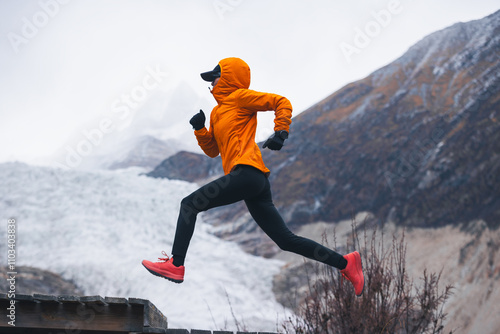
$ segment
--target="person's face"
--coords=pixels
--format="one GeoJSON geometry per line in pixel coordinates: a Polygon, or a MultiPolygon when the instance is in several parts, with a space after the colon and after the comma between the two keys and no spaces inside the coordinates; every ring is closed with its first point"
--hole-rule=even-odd
{"type": "Polygon", "coordinates": [[[211,84],[213,88],[219,81],[220,77],[218,77],[213,81],[212,82],[211,84]]]}

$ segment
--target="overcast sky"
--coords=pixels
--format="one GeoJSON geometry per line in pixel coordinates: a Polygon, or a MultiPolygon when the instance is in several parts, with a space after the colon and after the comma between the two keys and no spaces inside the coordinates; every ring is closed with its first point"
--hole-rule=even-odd
{"type": "Polygon", "coordinates": [[[86,124],[115,108],[118,102],[132,106],[144,102],[153,91],[168,91],[184,81],[210,103],[199,107],[210,109],[215,104],[199,73],[213,68],[221,58],[236,56],[246,60],[252,71],[252,89],[280,94],[290,99],[296,115],[348,83],[364,77],[402,55],[408,48],[430,33],[456,23],[479,19],[500,9],[498,0],[459,1],[455,0],[346,0],[284,1],[250,0],[0,0],[0,161],[20,160],[29,162],[38,157],[52,154],[86,124]],[[135,95],[136,100],[123,101],[123,94],[135,95]]]}

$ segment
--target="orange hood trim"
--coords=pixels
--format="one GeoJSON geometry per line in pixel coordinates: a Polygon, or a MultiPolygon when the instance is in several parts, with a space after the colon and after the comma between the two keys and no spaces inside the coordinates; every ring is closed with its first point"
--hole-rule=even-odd
{"type": "Polygon", "coordinates": [[[248,89],[250,85],[250,79],[251,77],[249,65],[240,58],[230,57],[232,58],[226,58],[220,61],[219,65],[221,68],[221,76],[218,83],[211,91],[218,104],[220,104],[225,98],[238,89],[248,89]]]}

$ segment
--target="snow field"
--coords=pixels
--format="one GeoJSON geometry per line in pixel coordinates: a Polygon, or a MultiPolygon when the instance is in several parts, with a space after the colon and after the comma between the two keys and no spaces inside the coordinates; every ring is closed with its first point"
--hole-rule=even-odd
{"type": "MultiPolygon", "coordinates": [[[[140,263],[144,259],[156,261],[163,250],[170,255],[181,198],[196,190],[196,185],[181,181],[154,179],[138,175],[141,170],[133,169],[118,171],[87,172],[30,166],[21,163],[0,163],[0,210],[5,221],[14,217],[17,222],[17,265],[31,266],[53,271],[75,282],[88,295],[143,298],[151,300],[167,316],[170,328],[236,329],[230,307],[239,321],[253,331],[274,331],[284,318],[292,314],[276,302],[272,290],[272,279],[283,263],[250,255],[242,251],[236,244],[219,239],[210,233],[210,227],[199,218],[186,260],[186,272],[184,284],[176,284],[149,274],[140,263]]],[[[0,254],[7,254],[6,243],[0,242],[0,254]]],[[[6,240],[7,228],[0,230],[0,240],[6,240]]],[[[5,266],[7,256],[0,256],[0,265],[5,266]]]]}

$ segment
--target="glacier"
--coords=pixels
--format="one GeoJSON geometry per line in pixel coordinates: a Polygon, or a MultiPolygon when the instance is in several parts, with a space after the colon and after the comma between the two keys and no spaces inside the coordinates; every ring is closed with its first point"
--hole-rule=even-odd
{"type": "MultiPolygon", "coordinates": [[[[0,211],[5,224],[0,231],[0,240],[7,240],[7,222],[10,217],[16,219],[17,258],[16,265],[32,266],[52,271],[73,282],[82,289],[85,295],[144,298],[151,301],[167,316],[170,328],[189,328],[241,330],[243,326],[253,331],[275,331],[281,327],[281,323],[294,315],[277,302],[272,291],[273,277],[284,263],[247,254],[232,242],[222,240],[211,234],[211,226],[203,222],[203,215],[199,218],[186,260],[185,283],[176,284],[149,274],[140,263],[144,259],[156,261],[162,250],[170,254],[181,199],[196,189],[196,185],[182,181],[150,178],[139,174],[141,169],[133,168],[111,171],[91,171],[65,170],[51,167],[33,166],[18,162],[0,163],[0,211]]],[[[7,262],[7,243],[2,241],[0,247],[0,264],[4,269],[7,262]]]]}

